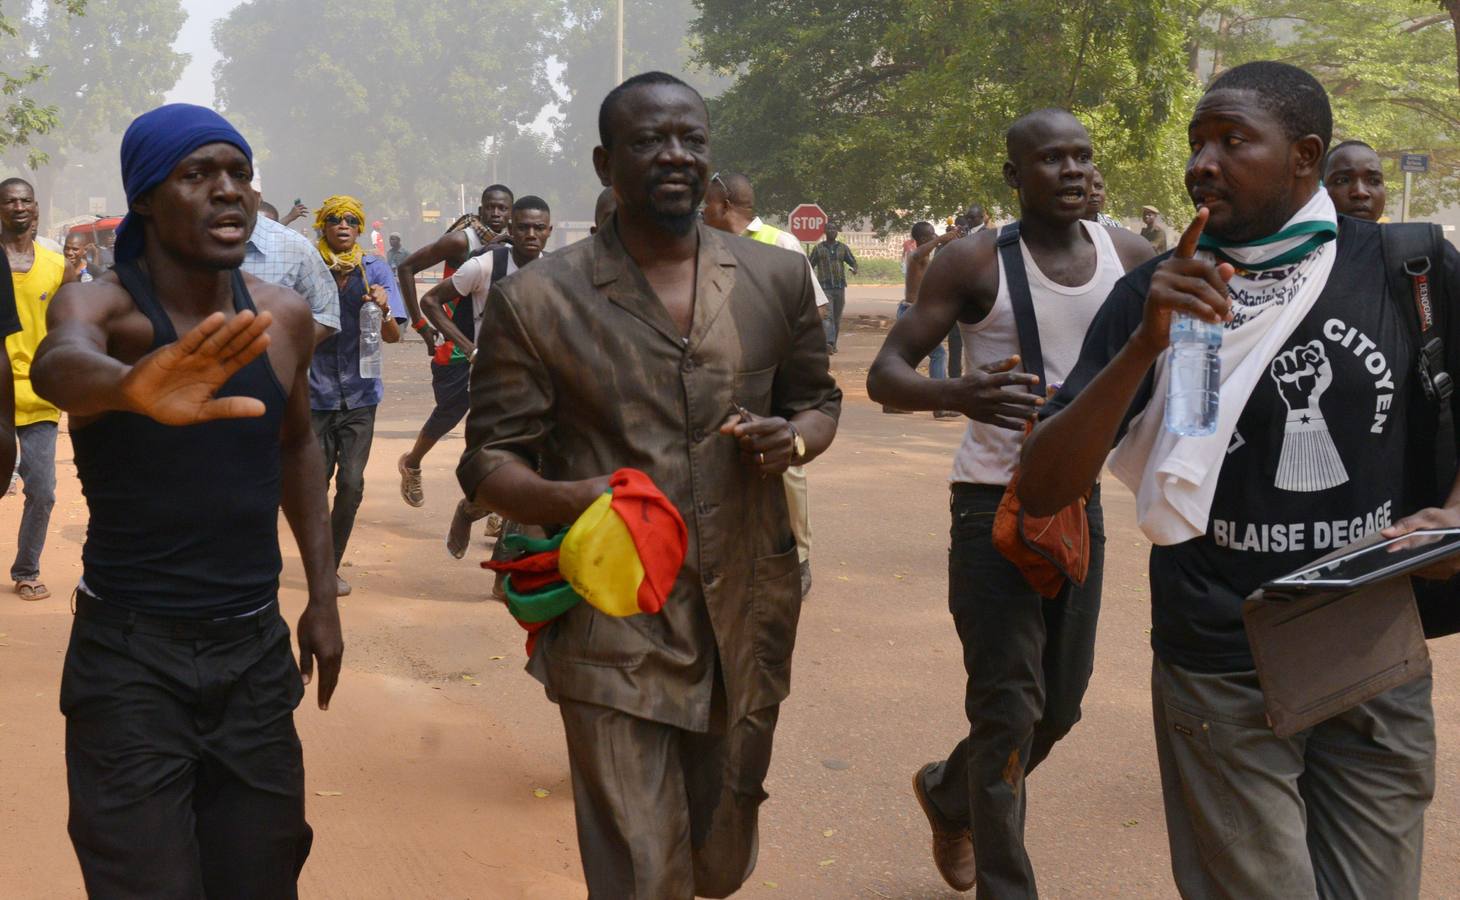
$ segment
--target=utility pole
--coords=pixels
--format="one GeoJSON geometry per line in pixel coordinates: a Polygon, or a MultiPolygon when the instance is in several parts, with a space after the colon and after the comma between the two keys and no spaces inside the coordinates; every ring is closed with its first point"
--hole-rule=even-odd
{"type": "Polygon", "coordinates": [[[624,79],[624,6],[625,0],[617,0],[616,62],[616,84],[621,84],[624,79]]]}

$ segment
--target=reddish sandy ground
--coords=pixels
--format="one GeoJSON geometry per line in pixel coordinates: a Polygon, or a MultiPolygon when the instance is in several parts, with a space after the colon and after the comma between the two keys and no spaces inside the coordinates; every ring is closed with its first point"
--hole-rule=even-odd
{"type": "MultiPolygon", "coordinates": [[[[412,510],[399,499],[395,466],[430,406],[427,367],[419,343],[389,348],[387,398],[380,412],[367,489],[345,571],[356,592],[342,603],[348,651],[341,686],[328,714],[307,703],[296,716],[305,747],[315,845],[301,884],[307,898],[583,898],[564,748],[556,711],[525,673],[522,634],[501,607],[487,601],[480,543],[464,561],[451,560],[441,543],[457,493],[452,471],[462,443],[458,432],[426,462],[427,508],[412,510]]],[[[864,374],[881,336],[867,330],[847,336],[832,363],[848,395],[838,442],[812,469],[815,586],[801,620],[792,696],[784,707],[763,815],[760,866],[740,896],[758,898],[952,898],[929,862],[927,827],[908,790],[912,771],[952,747],[963,730],[960,650],[946,610],[947,469],[963,427],[928,416],[885,416],[865,398],[864,374]]],[[[1150,726],[1145,542],[1134,526],[1131,496],[1113,482],[1105,489],[1110,535],[1097,667],[1082,722],[1031,780],[1028,841],[1044,897],[1173,897],[1150,726]]],[[[58,449],[60,488],[43,567],[54,598],[30,605],[0,594],[0,894],[8,898],[79,897],[82,884],[65,830],[66,797],[58,687],[86,518],[65,436],[58,449]]],[[[1460,768],[1451,749],[1460,728],[1460,699],[1447,677],[1460,666],[1460,637],[1434,644],[1440,741],[1438,793],[1428,819],[1425,896],[1451,896],[1456,882],[1460,768]]],[[[286,531],[283,602],[292,624],[304,599],[297,555],[286,531]]],[[[12,554],[20,504],[17,496],[0,502],[0,555],[12,554]]],[[[863,299],[870,313],[889,303],[874,295],[863,299]]]]}

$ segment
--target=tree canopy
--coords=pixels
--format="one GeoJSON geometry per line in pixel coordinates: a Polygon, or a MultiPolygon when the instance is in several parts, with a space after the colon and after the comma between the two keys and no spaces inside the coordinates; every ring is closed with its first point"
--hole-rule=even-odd
{"type": "Polygon", "coordinates": [[[54,110],[54,128],[29,141],[31,149],[44,155],[49,162],[38,171],[37,188],[41,196],[49,199],[57,175],[72,156],[97,151],[100,139],[118,136],[135,116],[159,104],[180,75],[189,57],[172,49],[186,17],[178,0],[88,0],[85,15],[74,17],[62,6],[41,6],[20,22],[17,39],[32,59],[46,65],[47,75],[26,90],[27,98],[54,110]]]}
{"type": "Polygon", "coordinates": [[[473,0],[438,0],[429,4],[401,0],[324,0],[303,4],[287,0],[247,0],[215,27],[214,42],[223,58],[214,72],[219,107],[249,134],[258,158],[265,194],[285,203],[300,195],[312,206],[331,193],[352,193],[385,207],[366,212],[415,218],[422,199],[456,200],[458,183],[466,183],[469,196],[484,187],[490,167],[485,145],[513,141],[554,96],[546,68],[552,37],[563,15],[560,3],[549,0],[498,0],[486,8],[473,0]]]}
{"type": "MultiPolygon", "coordinates": [[[[34,168],[46,160],[45,152],[31,146],[30,137],[47,134],[60,123],[58,107],[37,101],[33,88],[47,76],[48,67],[35,59],[22,42],[20,24],[0,11],[0,39],[12,59],[5,70],[0,70],[0,93],[4,98],[0,107],[0,154],[15,148],[28,148],[28,163],[34,168]]],[[[67,17],[83,14],[87,0],[52,0],[54,7],[67,17]]]]}
{"type": "MultiPolygon", "coordinates": [[[[1391,160],[1406,151],[1431,152],[1442,175],[1460,173],[1460,95],[1454,19],[1460,16],[1460,0],[1026,0],[1018,5],[991,0],[911,0],[895,4],[855,0],[809,0],[796,4],[696,0],[702,13],[694,25],[698,63],[737,80],[711,107],[716,164],[751,174],[765,210],[780,210],[814,199],[838,216],[867,216],[880,225],[979,202],[1008,213],[1015,201],[1001,174],[1004,130],[1019,114],[1048,105],[1069,108],[1089,126],[1114,213],[1130,215],[1149,202],[1172,214],[1190,207],[1182,186],[1187,120],[1204,81],[1215,72],[1252,58],[1282,59],[1311,70],[1333,94],[1337,137],[1366,139],[1391,160]]],[[[1416,211],[1426,211],[1460,191],[1454,178],[1422,178],[1416,211]]]]}

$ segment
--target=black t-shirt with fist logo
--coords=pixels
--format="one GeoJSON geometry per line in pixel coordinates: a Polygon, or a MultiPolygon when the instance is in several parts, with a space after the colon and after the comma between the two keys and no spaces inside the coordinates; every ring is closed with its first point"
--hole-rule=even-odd
{"type": "MultiPolygon", "coordinates": [[[[1411,511],[1404,508],[1407,413],[1416,349],[1410,325],[1388,294],[1378,226],[1341,217],[1335,264],[1325,287],[1312,309],[1271,361],[1244,408],[1223,463],[1205,536],[1174,546],[1153,547],[1150,564],[1153,611],[1152,645],[1162,661],[1205,673],[1242,671],[1254,668],[1240,613],[1241,601],[1263,583],[1389,525],[1411,511]]],[[[1091,326],[1077,366],[1042,415],[1052,415],[1069,402],[1120,349],[1139,324],[1156,261],[1130,272],[1116,287],[1091,326]]],[[[1452,284],[1460,284],[1460,257],[1451,246],[1445,255],[1452,284]]],[[[1127,422],[1145,407],[1153,386],[1149,376],[1127,417],[1127,422]]]]}

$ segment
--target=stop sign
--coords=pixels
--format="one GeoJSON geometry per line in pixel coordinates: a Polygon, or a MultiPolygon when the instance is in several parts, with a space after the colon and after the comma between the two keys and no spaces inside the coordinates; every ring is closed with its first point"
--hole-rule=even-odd
{"type": "Polygon", "coordinates": [[[824,238],[828,216],[820,206],[814,203],[804,203],[793,209],[788,218],[789,230],[798,240],[807,243],[817,242],[824,238]]]}

